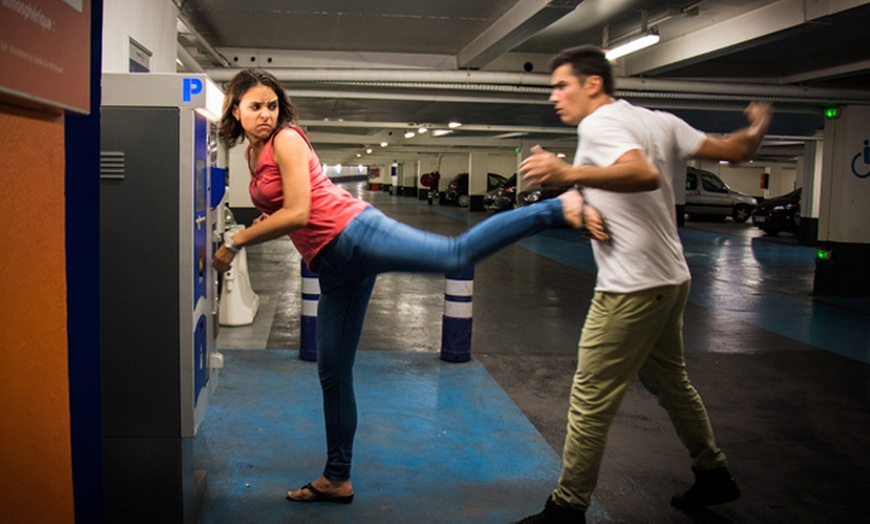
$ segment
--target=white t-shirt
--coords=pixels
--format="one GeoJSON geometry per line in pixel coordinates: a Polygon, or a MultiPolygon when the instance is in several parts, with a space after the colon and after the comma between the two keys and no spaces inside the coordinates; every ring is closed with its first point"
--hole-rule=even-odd
{"type": "Polygon", "coordinates": [[[608,243],[592,242],[598,272],[595,290],[603,292],[628,293],[665,285],[677,285],[691,279],[677,231],[673,185],[674,174],[702,145],[706,136],[674,115],[633,106],[622,99],[599,107],[578,125],[578,145],[574,165],[608,167],[630,150],[639,149],[655,164],[660,174],[660,185],[656,190],[636,193],[621,193],[586,187],[583,192],[588,202],[596,207],[602,215],[612,239],[608,243]]]}

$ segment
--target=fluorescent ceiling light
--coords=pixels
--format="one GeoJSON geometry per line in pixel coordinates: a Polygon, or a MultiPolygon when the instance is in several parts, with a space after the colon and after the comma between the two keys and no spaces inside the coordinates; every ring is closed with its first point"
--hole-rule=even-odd
{"type": "Polygon", "coordinates": [[[605,54],[606,60],[613,60],[653,45],[659,42],[660,38],[659,33],[652,31],[636,39],[632,40],[608,50],[605,54]]]}
{"type": "Polygon", "coordinates": [[[421,127],[418,129],[418,133],[421,134],[426,133],[428,130],[429,129],[425,127],[421,127]]]}
{"type": "Polygon", "coordinates": [[[434,137],[438,137],[446,135],[452,133],[452,130],[438,129],[432,131],[432,136],[434,137]]]}
{"type": "Polygon", "coordinates": [[[380,145],[381,147],[385,147],[389,144],[386,142],[381,142],[380,145]]]}
{"type": "Polygon", "coordinates": [[[415,134],[413,131],[409,131],[404,134],[405,139],[406,138],[411,138],[415,136],[415,134]]]}
{"type": "Polygon", "coordinates": [[[454,122],[450,122],[448,125],[449,128],[456,128],[461,126],[462,125],[460,122],[452,121],[454,122]]]}

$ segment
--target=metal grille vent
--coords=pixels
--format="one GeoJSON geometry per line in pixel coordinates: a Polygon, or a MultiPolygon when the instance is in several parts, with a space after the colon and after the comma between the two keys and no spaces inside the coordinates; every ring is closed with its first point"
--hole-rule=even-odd
{"type": "Polygon", "coordinates": [[[101,151],[100,156],[100,178],[103,180],[123,180],[125,177],[125,153],[114,151],[101,151]]]}

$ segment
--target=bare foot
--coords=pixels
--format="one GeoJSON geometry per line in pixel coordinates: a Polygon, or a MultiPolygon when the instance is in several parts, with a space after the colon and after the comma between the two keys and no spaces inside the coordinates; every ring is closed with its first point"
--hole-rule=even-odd
{"type": "MultiPolygon", "coordinates": [[[[321,476],[310,484],[323,495],[334,497],[345,497],[353,495],[353,488],[350,480],[331,480],[321,476]]],[[[304,487],[293,491],[288,491],[286,498],[297,501],[304,501],[314,499],[319,496],[309,489],[304,487]]]]}
{"type": "Polygon", "coordinates": [[[606,231],[603,220],[599,212],[595,208],[590,205],[586,205],[582,196],[578,190],[570,190],[563,193],[558,197],[562,203],[564,220],[566,224],[577,229],[584,229],[588,237],[601,241],[605,241],[609,240],[609,236],[606,231]]]}

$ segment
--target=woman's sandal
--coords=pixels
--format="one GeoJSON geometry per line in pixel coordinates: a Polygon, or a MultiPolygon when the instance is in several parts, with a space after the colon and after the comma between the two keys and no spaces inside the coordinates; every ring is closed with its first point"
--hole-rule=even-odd
{"type": "Polygon", "coordinates": [[[297,499],[291,498],[290,494],[288,493],[286,498],[291,501],[298,502],[330,502],[342,504],[348,504],[352,502],[354,497],[353,493],[347,496],[335,496],[326,494],[315,488],[309,483],[299,489],[307,489],[315,496],[307,499],[297,499]]]}

